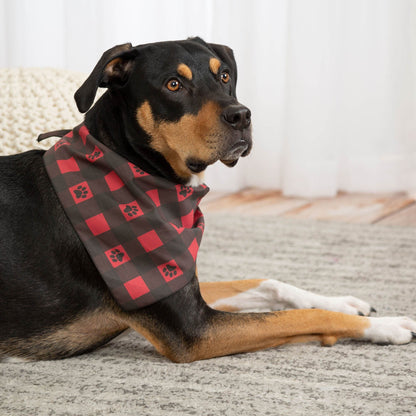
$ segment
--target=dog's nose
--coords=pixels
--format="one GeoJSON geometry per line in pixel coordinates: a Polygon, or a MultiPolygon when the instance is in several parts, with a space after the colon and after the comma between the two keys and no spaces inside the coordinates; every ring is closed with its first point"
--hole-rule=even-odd
{"type": "Polygon", "coordinates": [[[250,110],[246,107],[240,104],[234,104],[225,108],[222,113],[222,116],[226,123],[232,127],[237,130],[243,130],[250,126],[251,120],[251,114],[250,110]]]}

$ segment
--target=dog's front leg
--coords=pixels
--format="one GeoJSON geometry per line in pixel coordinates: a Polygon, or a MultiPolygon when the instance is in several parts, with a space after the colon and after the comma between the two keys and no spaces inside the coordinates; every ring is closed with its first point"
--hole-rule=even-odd
{"type": "Polygon", "coordinates": [[[215,282],[200,282],[202,296],[211,307],[218,310],[234,312],[263,311],[274,311],[282,309],[286,307],[298,309],[307,309],[311,308],[322,309],[356,315],[369,315],[374,309],[366,302],[352,296],[325,296],[314,293],[274,279],[251,279],[247,280],[242,280],[215,282]]]}
{"type": "Polygon", "coordinates": [[[305,310],[292,310],[270,313],[252,313],[246,314],[218,313],[201,339],[195,345],[193,349],[193,359],[202,359],[231,354],[258,350],[277,346],[288,343],[319,341],[322,345],[331,346],[340,338],[349,338],[385,344],[402,344],[409,343],[415,335],[416,322],[406,317],[384,318],[376,318],[357,316],[317,309],[309,309],[305,310]]]}
{"type": "Polygon", "coordinates": [[[315,340],[319,341],[324,345],[332,345],[340,338],[350,338],[382,343],[404,344],[410,342],[416,330],[416,322],[408,318],[375,318],[351,315],[317,309],[295,310],[267,313],[232,313],[213,310],[206,305],[199,293],[196,280],[185,288],[166,299],[130,316],[130,325],[149,339],[159,352],[176,362],[187,362],[238,353],[254,351],[278,346],[286,343],[303,342],[315,340]]]}

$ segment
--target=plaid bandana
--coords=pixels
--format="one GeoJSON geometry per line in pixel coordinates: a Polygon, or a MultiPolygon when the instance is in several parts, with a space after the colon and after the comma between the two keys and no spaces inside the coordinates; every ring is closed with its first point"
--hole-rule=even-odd
{"type": "Polygon", "coordinates": [[[185,286],[195,275],[196,259],[204,228],[204,218],[198,206],[201,199],[209,190],[206,185],[193,187],[175,184],[165,179],[148,174],[105,146],[90,135],[85,125],[81,124],[67,134],[45,153],[44,162],[49,176],[65,211],[81,240],[115,299],[124,310],[132,310],[144,307],[165,298],[185,286]]]}

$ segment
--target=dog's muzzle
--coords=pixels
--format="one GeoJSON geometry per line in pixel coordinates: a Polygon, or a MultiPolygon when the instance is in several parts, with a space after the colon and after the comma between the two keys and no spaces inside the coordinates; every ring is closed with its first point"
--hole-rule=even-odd
{"type": "Polygon", "coordinates": [[[226,148],[221,158],[220,157],[221,162],[230,167],[235,166],[239,158],[249,155],[252,146],[251,131],[251,111],[243,105],[239,104],[232,104],[225,108],[222,113],[222,121],[228,126],[232,128],[231,138],[228,143],[226,148]]]}

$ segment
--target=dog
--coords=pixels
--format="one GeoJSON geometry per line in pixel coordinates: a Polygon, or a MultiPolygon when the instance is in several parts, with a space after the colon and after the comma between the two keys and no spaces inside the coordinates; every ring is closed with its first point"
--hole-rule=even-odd
{"type": "MultiPolygon", "coordinates": [[[[260,279],[199,283],[196,270],[170,294],[140,307],[122,307],[105,281],[69,219],[46,168],[44,151],[33,150],[20,154],[0,158],[0,343],[0,354],[3,359],[41,360],[60,359],[92,351],[130,328],[145,336],[161,354],[174,362],[180,363],[263,349],[296,342],[319,341],[322,345],[331,346],[340,338],[360,339],[383,344],[407,344],[416,334],[416,321],[406,317],[370,317],[374,310],[368,303],[351,296],[327,298],[272,279],[260,279]],[[283,306],[293,309],[278,310],[283,306]]],[[[129,44],[119,45],[105,52],[87,79],[75,94],[76,105],[85,115],[83,140],[89,134],[101,143],[90,158],[91,162],[101,157],[101,146],[106,148],[153,178],[161,178],[167,186],[182,186],[185,190],[201,187],[205,168],[219,160],[230,168],[251,151],[251,111],[238,102],[236,96],[237,67],[232,50],[226,46],[206,42],[198,37],[181,41],[160,42],[133,47],[129,44]],[[93,106],[98,86],[108,89],[93,106]]],[[[52,133],[62,137],[60,147],[66,148],[71,135],[69,131],[52,133]]],[[[112,261],[122,261],[124,253],[117,249],[112,251],[112,261]]],[[[87,199],[85,186],[76,188],[78,197],[87,199]]],[[[165,266],[174,283],[175,272],[165,266]]],[[[71,171],[72,162],[65,161],[65,169],[71,171]]],[[[128,214],[138,213],[130,206],[128,214]]]]}

